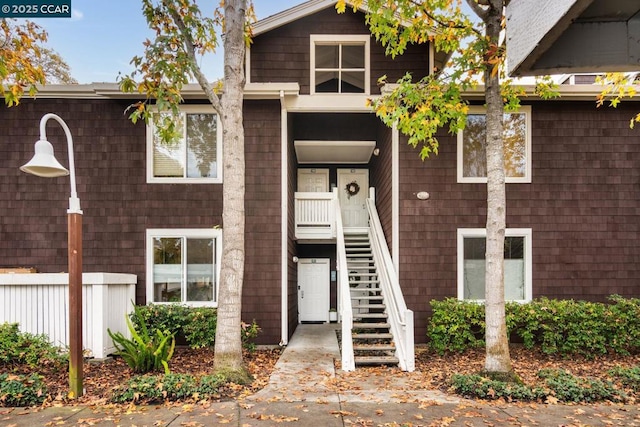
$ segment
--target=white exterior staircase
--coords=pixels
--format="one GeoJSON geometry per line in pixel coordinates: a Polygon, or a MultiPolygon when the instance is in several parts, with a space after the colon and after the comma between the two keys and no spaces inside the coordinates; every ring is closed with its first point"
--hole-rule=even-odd
{"type": "Polygon", "coordinates": [[[383,292],[381,288],[375,261],[373,255],[368,233],[345,234],[345,250],[349,275],[349,284],[353,315],[353,321],[352,336],[355,365],[397,365],[399,361],[395,354],[396,349],[388,318],[383,292]]]}
{"type": "Polygon", "coordinates": [[[334,189],[334,209],[338,289],[338,307],[341,323],[341,368],[345,371],[354,371],[357,365],[398,365],[401,370],[411,372],[415,369],[414,332],[413,311],[407,308],[375,205],[375,192],[371,187],[366,204],[369,220],[368,228],[348,229],[343,228],[341,211],[336,189],[334,189]]]}

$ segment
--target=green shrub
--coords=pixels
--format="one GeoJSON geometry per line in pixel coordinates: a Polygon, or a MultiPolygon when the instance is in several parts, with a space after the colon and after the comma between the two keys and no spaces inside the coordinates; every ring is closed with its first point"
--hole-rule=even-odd
{"type": "Polygon", "coordinates": [[[218,374],[212,375],[206,375],[201,377],[198,390],[200,397],[203,398],[211,397],[218,394],[220,388],[229,382],[227,378],[226,379],[224,375],[218,374]]]}
{"type": "Polygon", "coordinates": [[[20,332],[17,323],[4,323],[0,325],[0,365],[19,364],[26,364],[31,367],[36,367],[40,365],[52,363],[57,364],[63,363],[67,358],[58,347],[53,346],[45,335],[37,335],[20,332]]]}
{"type": "MultiPolygon", "coordinates": [[[[542,351],[548,354],[582,354],[588,356],[607,353],[607,343],[610,333],[604,320],[605,304],[570,300],[551,300],[542,298],[526,305],[533,314],[528,319],[528,332],[533,333],[537,344],[541,347],[542,351]]],[[[520,333],[519,322],[516,322],[517,328],[514,332],[524,338],[520,333]]]]}
{"type": "Polygon", "coordinates": [[[609,343],[612,349],[618,353],[623,354],[636,353],[640,352],[640,322],[637,321],[640,319],[640,299],[636,298],[626,299],[617,295],[613,295],[608,299],[613,303],[609,305],[605,315],[607,322],[611,327],[612,331],[609,343]]]}
{"type": "Polygon", "coordinates": [[[252,352],[255,351],[256,347],[255,343],[253,341],[258,335],[261,330],[254,319],[250,324],[242,322],[241,325],[241,334],[242,344],[244,348],[252,352]]]}
{"type": "Polygon", "coordinates": [[[152,375],[136,376],[128,380],[126,384],[120,387],[114,388],[111,400],[116,403],[135,402],[144,402],[148,403],[155,402],[172,401],[190,399],[205,399],[215,396],[218,392],[220,388],[228,382],[222,375],[206,375],[199,378],[186,374],[169,374],[167,375],[152,375]]]}
{"type": "Polygon", "coordinates": [[[545,397],[545,393],[542,389],[538,388],[533,389],[525,385],[494,380],[476,374],[468,375],[454,374],[451,381],[453,390],[457,393],[465,397],[485,399],[498,399],[502,398],[508,401],[532,401],[541,400],[545,397]]]}
{"type": "Polygon", "coordinates": [[[640,367],[638,366],[629,368],[617,367],[610,370],[609,375],[617,379],[626,387],[636,392],[640,392],[640,367]]]}
{"type": "Polygon", "coordinates": [[[151,334],[154,334],[156,330],[164,331],[168,331],[176,336],[185,336],[183,328],[190,323],[189,314],[191,309],[187,306],[178,304],[152,304],[143,306],[137,306],[138,315],[131,314],[131,320],[134,324],[136,328],[141,328],[141,318],[151,334]]]}
{"type": "Polygon", "coordinates": [[[137,306],[134,305],[134,311],[132,315],[138,319],[139,331],[134,326],[127,315],[126,319],[127,325],[132,337],[131,339],[127,338],[120,332],[113,333],[108,328],[108,332],[113,341],[114,345],[118,351],[114,354],[121,356],[133,371],[139,373],[146,373],[152,371],[159,371],[163,368],[166,375],[170,373],[168,363],[172,356],[175,346],[175,338],[171,332],[156,330],[154,335],[150,335],[145,323],[142,319],[137,306]]]}
{"type": "Polygon", "coordinates": [[[624,401],[628,398],[623,391],[616,389],[612,383],[608,381],[605,382],[597,379],[576,377],[564,370],[560,369],[543,369],[537,374],[540,378],[544,379],[547,386],[551,390],[551,394],[560,401],[567,402],[580,402],[615,401],[624,401]]]}
{"type": "MultiPolygon", "coordinates": [[[[153,304],[145,306],[138,306],[140,317],[152,335],[156,330],[169,331],[176,336],[183,336],[190,348],[199,348],[214,347],[217,322],[217,312],[215,308],[209,307],[193,307],[177,304],[153,304]]],[[[242,323],[242,342],[244,347],[250,350],[256,349],[253,341],[261,330],[254,320],[251,324],[242,323]]],[[[131,320],[138,329],[141,321],[132,314],[131,320]]]]}
{"type": "Polygon", "coordinates": [[[550,395],[562,402],[581,402],[618,401],[623,402],[627,400],[626,394],[617,388],[610,382],[596,379],[576,377],[561,369],[543,369],[538,374],[540,378],[544,379],[545,388],[541,387],[530,387],[522,384],[493,380],[478,374],[468,375],[454,374],[451,379],[452,389],[457,393],[465,397],[485,399],[504,399],[508,401],[542,401],[550,395]]]}
{"type": "Polygon", "coordinates": [[[5,374],[0,374],[0,406],[5,406],[9,407],[18,406],[33,406],[42,404],[47,396],[47,387],[43,382],[43,378],[39,375],[34,373],[28,376],[5,374]]]}
{"type": "MultiPolygon", "coordinates": [[[[196,348],[213,347],[215,342],[215,334],[217,323],[217,312],[215,308],[209,307],[191,307],[179,304],[153,304],[138,307],[147,328],[154,334],[156,330],[169,331],[175,336],[182,337],[191,348],[196,348]]],[[[139,320],[132,317],[132,321],[139,328],[139,320]]]]}
{"type": "MultiPolygon", "coordinates": [[[[611,296],[609,304],[569,300],[553,300],[541,298],[526,304],[509,303],[505,305],[507,330],[510,337],[520,339],[528,349],[538,345],[542,351],[548,354],[580,354],[590,357],[611,352],[623,354],[640,351],[640,322],[636,322],[640,315],[640,299],[625,299],[618,296],[611,296]]],[[[441,301],[432,301],[433,314],[428,327],[428,334],[431,347],[439,353],[447,351],[462,351],[483,346],[485,330],[484,317],[484,305],[480,303],[459,301],[452,298],[441,301]]]]}
{"type": "Polygon", "coordinates": [[[461,352],[469,348],[479,348],[484,346],[484,333],[485,329],[484,306],[476,303],[461,301],[453,298],[449,298],[441,301],[431,300],[433,312],[428,328],[429,343],[430,347],[439,353],[443,353],[447,351],[456,351],[461,352]]]}

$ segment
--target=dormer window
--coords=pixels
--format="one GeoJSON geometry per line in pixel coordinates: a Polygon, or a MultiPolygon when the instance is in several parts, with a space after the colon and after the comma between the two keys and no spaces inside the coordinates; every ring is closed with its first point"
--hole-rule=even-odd
{"type": "Polygon", "coordinates": [[[311,35],[311,94],[318,93],[334,93],[369,94],[370,69],[369,64],[369,49],[370,35],[311,35]]]}

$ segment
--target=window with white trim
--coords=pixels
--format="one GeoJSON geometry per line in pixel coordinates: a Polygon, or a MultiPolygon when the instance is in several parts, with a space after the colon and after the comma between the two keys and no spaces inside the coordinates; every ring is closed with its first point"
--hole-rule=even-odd
{"type": "Polygon", "coordinates": [[[370,56],[369,51],[370,35],[310,35],[311,82],[310,87],[311,93],[333,93],[370,94],[370,89],[370,56]]]}
{"type": "Polygon", "coordinates": [[[171,302],[187,304],[197,306],[216,306],[220,268],[222,239],[222,229],[210,229],[149,229],[146,236],[147,250],[147,267],[146,271],[147,283],[147,301],[155,303],[167,303],[171,302]]]}
{"type": "MultiPolygon", "coordinates": [[[[518,112],[505,113],[503,121],[504,127],[504,133],[505,179],[507,183],[531,183],[531,106],[521,106],[518,112]]],[[[487,183],[486,151],[486,118],[485,109],[480,107],[471,107],[464,130],[458,133],[458,183],[487,183]]]]}
{"type": "MultiPolygon", "coordinates": [[[[521,302],[532,301],[532,229],[506,229],[505,233],[504,256],[504,268],[505,300],[510,301],[517,301],[521,302]]],[[[485,258],[486,246],[486,229],[458,229],[458,300],[485,300],[485,280],[486,262],[485,258]]]]}
{"type": "Polygon", "coordinates": [[[201,105],[181,106],[179,117],[175,117],[170,113],[161,113],[160,120],[173,120],[176,126],[176,131],[167,142],[161,138],[159,130],[155,120],[150,120],[147,126],[147,182],[152,183],[222,183],[222,131],[218,116],[211,106],[201,105]]]}

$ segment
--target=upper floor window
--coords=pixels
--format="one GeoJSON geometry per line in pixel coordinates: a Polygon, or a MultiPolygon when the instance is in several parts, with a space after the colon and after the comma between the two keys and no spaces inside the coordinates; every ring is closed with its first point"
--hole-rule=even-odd
{"type": "MultiPolygon", "coordinates": [[[[504,157],[505,179],[507,183],[531,183],[531,106],[522,106],[519,111],[511,113],[505,113],[503,121],[504,129],[504,157]]],[[[472,107],[468,115],[465,129],[458,134],[458,182],[463,183],[486,182],[487,178],[486,151],[486,118],[485,109],[472,107]]]]}
{"type": "MultiPolygon", "coordinates": [[[[532,300],[532,229],[506,229],[504,247],[504,277],[505,299],[509,301],[518,301],[523,302],[532,300]]],[[[485,300],[486,246],[486,229],[458,229],[458,300],[485,300]]]]}
{"type": "Polygon", "coordinates": [[[220,269],[222,238],[222,229],[147,229],[147,301],[155,303],[170,302],[185,303],[191,305],[215,305],[217,298],[217,294],[220,269]]]}
{"type": "Polygon", "coordinates": [[[369,94],[370,69],[369,64],[369,51],[370,35],[311,35],[311,93],[348,93],[369,94]]]}
{"type": "Polygon", "coordinates": [[[198,106],[191,106],[182,106],[180,116],[173,116],[169,113],[162,113],[161,118],[175,121],[176,127],[176,133],[170,141],[163,141],[153,120],[147,125],[147,182],[154,183],[222,183],[222,134],[218,116],[211,107],[206,105],[198,106]]]}

